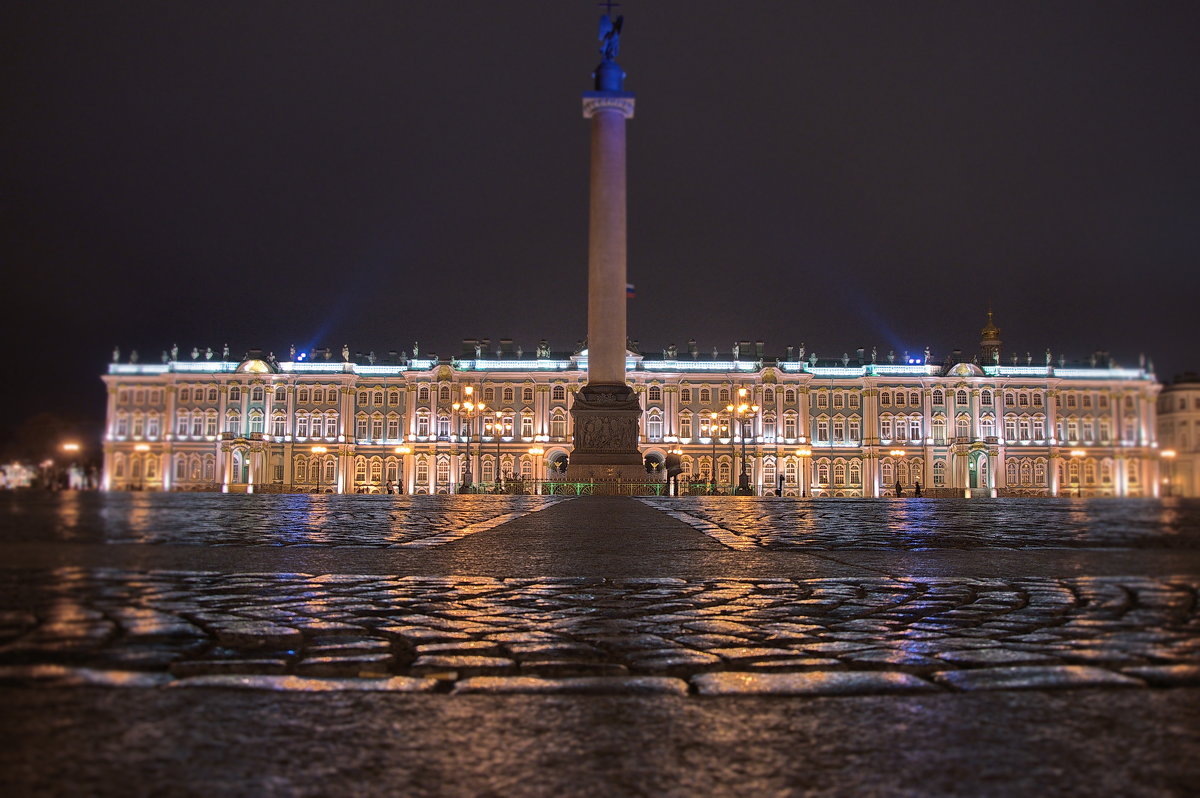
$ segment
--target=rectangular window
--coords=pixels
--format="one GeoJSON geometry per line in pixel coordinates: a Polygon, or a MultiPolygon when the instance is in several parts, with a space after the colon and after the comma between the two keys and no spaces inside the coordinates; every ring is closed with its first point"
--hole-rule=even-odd
{"type": "Polygon", "coordinates": [[[391,440],[399,439],[400,435],[399,430],[399,418],[389,418],[387,422],[387,438],[391,440]]]}
{"type": "Polygon", "coordinates": [[[533,420],[532,416],[524,415],[521,419],[521,437],[528,438],[533,437],[533,420]]]}

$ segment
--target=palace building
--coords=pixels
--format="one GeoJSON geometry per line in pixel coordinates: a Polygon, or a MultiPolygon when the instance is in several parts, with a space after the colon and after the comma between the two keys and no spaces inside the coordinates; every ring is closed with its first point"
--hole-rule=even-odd
{"type": "MultiPolygon", "coordinates": [[[[755,494],[807,497],[874,497],[912,494],[919,485],[924,496],[1157,496],[1162,482],[1155,416],[1159,386],[1150,368],[1120,368],[1101,356],[1079,365],[1015,357],[1002,366],[999,332],[988,317],[977,358],[883,357],[863,352],[827,360],[790,346],[785,357],[766,357],[761,341],[736,344],[729,356],[701,354],[693,341],[684,355],[670,348],[658,356],[627,352],[627,378],[642,401],[639,448],[647,464],[647,482],[664,481],[666,463],[680,467],[679,492],[731,492],[740,480],[755,494]]],[[[587,375],[587,350],[553,354],[544,341],[531,356],[510,342],[468,341],[460,358],[352,356],[345,346],[339,359],[326,349],[283,361],[253,351],[239,361],[192,352],[191,361],[164,353],[162,363],[113,362],[103,378],[108,390],[103,483],[107,489],[249,492],[450,493],[468,490],[571,490],[572,401],[587,375]]]]}

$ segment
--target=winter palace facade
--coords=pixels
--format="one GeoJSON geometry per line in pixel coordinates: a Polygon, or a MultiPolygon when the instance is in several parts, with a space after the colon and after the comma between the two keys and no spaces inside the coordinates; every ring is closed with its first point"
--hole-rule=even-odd
{"type": "MultiPolygon", "coordinates": [[[[1159,384],[1147,368],[1120,368],[1109,362],[1035,363],[1031,357],[1000,366],[998,331],[989,321],[978,358],[933,363],[929,356],[881,362],[859,350],[857,359],[821,360],[790,349],[786,358],[765,358],[760,343],[744,342],[725,358],[700,354],[693,343],[682,357],[672,348],[655,357],[629,352],[626,377],[642,397],[641,445],[650,482],[663,480],[668,457],[681,468],[680,492],[729,492],[745,469],[754,493],[801,497],[911,496],[919,484],[924,496],[1158,496],[1161,461],[1155,435],[1155,413],[1159,384]]],[[[243,359],[164,356],[162,363],[113,362],[104,378],[108,391],[103,484],[113,490],[201,490],[235,492],[357,492],[452,493],[465,488],[541,491],[548,482],[569,482],[573,394],[586,380],[586,351],[553,355],[544,342],[532,356],[504,341],[489,356],[490,342],[467,341],[462,358],[352,357],[344,347],[341,358],[326,350],[281,361],[252,352],[243,359]]]]}

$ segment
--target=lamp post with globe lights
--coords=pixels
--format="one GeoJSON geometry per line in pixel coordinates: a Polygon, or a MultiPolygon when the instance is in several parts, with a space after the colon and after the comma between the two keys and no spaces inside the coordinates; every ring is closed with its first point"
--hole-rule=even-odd
{"type": "MultiPolygon", "coordinates": [[[[466,432],[465,436],[466,444],[466,467],[463,478],[462,492],[472,492],[472,472],[471,439],[474,434],[475,421],[486,408],[486,405],[482,402],[477,403],[472,401],[474,386],[464,386],[463,391],[465,399],[461,402],[456,402],[451,405],[455,412],[466,416],[467,422],[465,426],[466,432]]],[[[479,447],[482,449],[482,439],[479,447]]]]}
{"type": "MultiPolygon", "coordinates": [[[[1076,487],[1077,496],[1082,498],[1082,488],[1083,484],[1079,466],[1077,464],[1076,469],[1076,479],[1074,483],[1076,487]]],[[[1087,455],[1086,451],[1082,449],[1074,449],[1070,450],[1070,457],[1077,461],[1087,455]]]]}
{"type": "Polygon", "coordinates": [[[800,460],[800,474],[801,498],[805,498],[808,480],[807,471],[807,461],[812,457],[812,449],[808,447],[801,447],[794,452],[800,460]]]}
{"type": "MultiPolygon", "coordinates": [[[[758,412],[760,406],[747,404],[744,400],[737,405],[728,404],[726,410],[734,416],[737,422],[736,428],[741,440],[741,460],[738,486],[736,492],[740,495],[753,495],[749,482],[749,474],[746,467],[746,426],[748,421],[747,417],[758,412]]],[[[745,399],[747,395],[747,388],[738,388],[739,401],[745,399]]]]}
{"type": "Polygon", "coordinates": [[[1172,449],[1165,449],[1160,452],[1160,456],[1163,460],[1165,466],[1164,471],[1166,472],[1162,480],[1165,491],[1165,497],[1169,498],[1172,494],[1174,471],[1173,464],[1177,454],[1176,450],[1172,449]]]}

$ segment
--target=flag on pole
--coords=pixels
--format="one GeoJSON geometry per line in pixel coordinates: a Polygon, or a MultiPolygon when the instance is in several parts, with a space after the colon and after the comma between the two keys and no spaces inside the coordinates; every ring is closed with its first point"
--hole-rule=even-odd
{"type": "Polygon", "coordinates": [[[626,298],[631,299],[635,298],[635,287],[633,283],[626,283],[626,298]]]}

